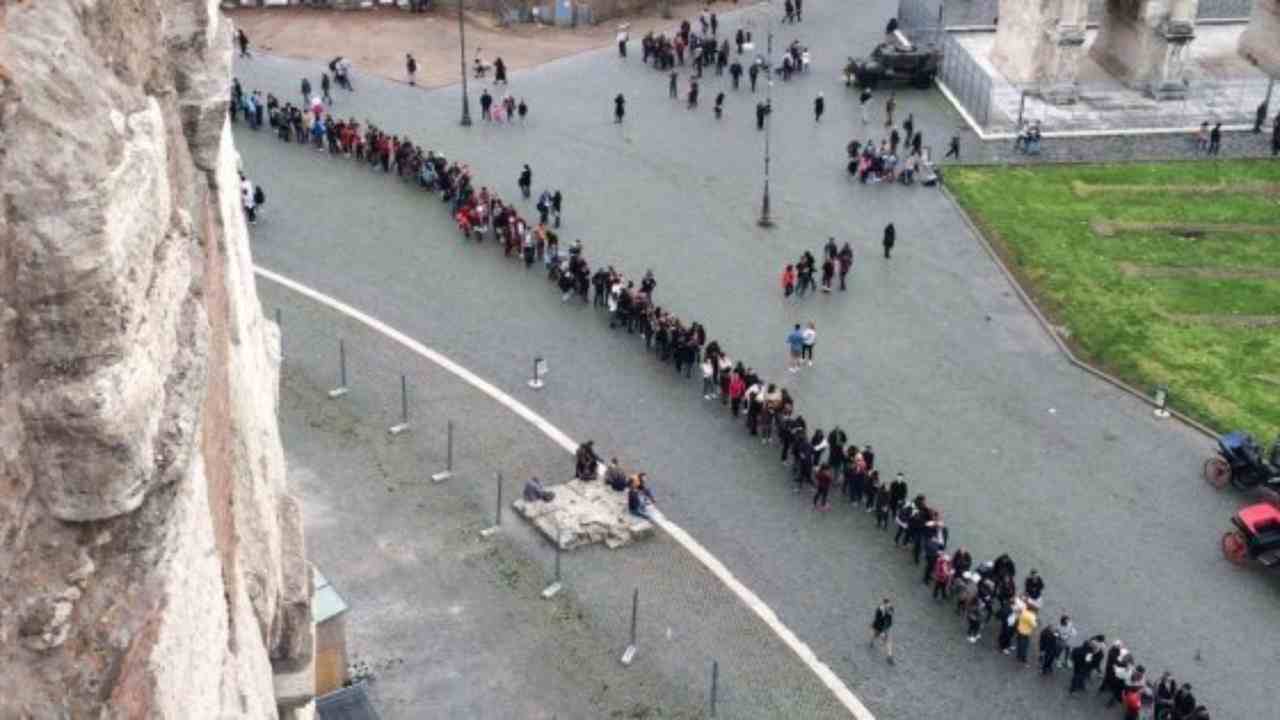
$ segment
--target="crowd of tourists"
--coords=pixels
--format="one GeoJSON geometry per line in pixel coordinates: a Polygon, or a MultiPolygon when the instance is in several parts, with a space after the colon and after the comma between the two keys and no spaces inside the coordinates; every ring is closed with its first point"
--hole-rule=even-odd
{"type": "MultiPolygon", "coordinates": [[[[711,336],[700,322],[682,317],[656,302],[657,279],[650,270],[635,278],[608,264],[590,264],[581,239],[562,250],[556,229],[561,226],[563,193],[546,189],[534,203],[537,219],[487,186],[478,186],[469,166],[371,124],[333,117],[323,99],[304,91],[302,105],[243,90],[237,80],[231,89],[230,120],[242,117],[253,130],[269,125],[281,141],[358,162],[417,185],[447,205],[465,242],[481,245],[491,241],[526,269],[540,262],[565,303],[575,299],[607,314],[609,330],[638,335],[657,361],[671,366],[676,377],[691,378],[698,369],[703,400],[743,426],[745,435],[763,446],[775,445],[793,493],[810,493],[814,512],[829,512],[837,500],[876,524],[919,570],[922,584],[938,603],[952,606],[958,629],[969,643],[978,644],[986,633],[993,648],[1046,675],[1070,668],[1070,693],[1083,691],[1093,675],[1102,675],[1097,692],[1124,708],[1126,718],[1138,718],[1145,704],[1153,707],[1156,720],[1208,720],[1209,712],[1197,702],[1190,685],[1176,681],[1168,672],[1153,678],[1122,641],[1095,634],[1075,645],[1079,631],[1071,616],[1062,613],[1055,623],[1040,621],[1047,583],[1034,568],[1019,580],[1014,560],[1006,552],[981,563],[963,546],[951,551],[951,535],[940,507],[898,472],[888,480],[870,443],[852,441],[843,427],[814,428],[788,389],[730,353],[729,344],[711,336]]],[[[593,481],[603,465],[603,480],[627,495],[629,512],[650,520],[654,496],[643,473],[627,474],[615,458],[604,466],[589,441],[575,456],[575,477],[593,481]]],[[[823,251],[821,290],[830,291],[838,273],[841,291],[853,263],[853,249],[830,238],[823,251]]],[[[786,337],[789,373],[812,366],[817,336],[815,324],[797,325],[786,337]]],[[[782,274],[785,295],[815,289],[816,259],[808,251],[782,274]]],[[[686,22],[673,40],[646,37],[646,54],[665,59],[668,46],[677,57],[695,41],[686,22]]],[[[876,611],[872,637],[884,643],[892,661],[892,605],[887,599],[876,611]]],[[[524,164],[515,182],[525,203],[532,201],[532,168],[524,164]]],[[[527,499],[548,499],[553,494],[537,483],[526,486],[527,499]]],[[[698,57],[718,63],[723,45],[712,52],[704,41],[698,57]]],[[[886,228],[885,253],[888,258],[892,242],[892,225],[886,228]]],[[[898,144],[896,128],[887,141],[892,153],[898,144]]],[[[714,38],[717,29],[708,21],[703,33],[714,38]]],[[[740,32],[738,42],[740,52],[750,38],[740,32]]],[[[250,192],[245,212],[253,218],[250,192]]],[[[917,146],[919,136],[906,131],[917,146]]]]}

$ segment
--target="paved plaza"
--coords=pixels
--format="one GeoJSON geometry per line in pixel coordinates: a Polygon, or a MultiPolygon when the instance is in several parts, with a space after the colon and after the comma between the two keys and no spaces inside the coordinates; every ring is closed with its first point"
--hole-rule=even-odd
{"type": "MultiPolygon", "coordinates": [[[[469,130],[458,126],[458,89],[423,92],[389,82],[357,77],[357,94],[338,93],[336,113],[370,121],[470,164],[481,182],[514,199],[520,164],[532,165],[535,191],[557,187],[565,193],[565,242],[582,237],[592,266],[607,261],[635,278],[651,267],[658,279],[656,303],[704,324],[729,353],[789,388],[812,428],[841,424],[853,442],[874,444],[881,473],[899,471],[945,513],[953,541],[986,560],[1003,551],[1047,578],[1044,622],[1068,610],[1084,632],[1123,638],[1154,676],[1166,667],[1191,684],[1216,717],[1266,717],[1275,711],[1271,679],[1280,644],[1276,578],[1223,562],[1217,540],[1242,497],[1214,493],[1198,477],[1210,440],[1179,425],[1153,419],[1147,406],[1067,364],[945,198],[934,189],[856,185],[844,173],[844,144],[881,131],[858,122],[855,97],[838,79],[844,57],[871,48],[896,2],[841,4],[812,1],[802,25],[774,27],[779,45],[798,38],[813,49],[812,73],[774,87],[772,188],[776,229],[756,228],[763,160],[748,92],[728,93],[724,120],[715,121],[709,106],[728,79],[705,75],[699,110],[667,99],[665,75],[604,49],[512,75],[510,92],[532,106],[527,125],[496,127],[478,120],[469,130]],[[856,255],[850,291],[784,303],[776,275],[805,249],[817,252],[828,236],[853,243],[856,255]],[[784,372],[784,335],[793,322],[818,323],[817,365],[794,376],[784,372]],[[899,241],[892,261],[878,257],[880,230],[893,220],[899,241]],[[629,100],[625,125],[611,123],[612,97],[622,91],[629,100]],[[821,90],[828,100],[822,124],[812,122],[812,99],[821,90]]],[[[253,230],[255,262],[357,306],[491,380],[571,434],[648,471],[665,513],[714,553],[829,665],[879,717],[1094,717],[1101,711],[1095,698],[1067,698],[1065,677],[1047,682],[983,645],[969,646],[948,610],[933,605],[915,570],[863,514],[811,512],[807,496],[795,497],[774,448],[754,444],[688,381],[643,352],[636,337],[612,332],[593,308],[561,303],[539,270],[525,271],[490,245],[462,243],[440,201],[392,178],[237,126],[245,171],[269,193],[267,213],[253,230]],[[899,664],[891,668],[865,647],[871,609],[885,592],[896,597],[899,664]],[[552,373],[541,393],[524,386],[534,355],[546,357],[552,373]]],[[[324,67],[261,56],[235,67],[244,85],[293,99],[303,72],[314,80],[324,67]]],[[[899,91],[899,118],[911,111],[937,155],[961,122],[937,92],[899,91]]],[[[756,10],[744,10],[759,39],[765,23],[756,10]]],[[[566,455],[545,476],[561,476],[571,465],[566,455]]],[[[736,30],[735,16],[724,17],[720,32],[736,30]]]]}

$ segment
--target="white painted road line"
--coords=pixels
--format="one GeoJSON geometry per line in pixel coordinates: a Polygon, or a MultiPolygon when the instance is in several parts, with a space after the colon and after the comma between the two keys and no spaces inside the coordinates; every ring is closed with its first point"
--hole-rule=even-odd
{"type": "MultiPolygon", "coordinates": [[[[365,325],[460,378],[534,426],[570,454],[576,453],[578,443],[537,413],[503,391],[442,354],[426,346],[401,332],[347,304],[279,274],[255,265],[255,274],[306,297],[365,325]]],[[[714,556],[682,528],[668,520],[658,511],[653,515],[657,525],[702,564],[770,628],[775,634],[819,678],[856,720],[875,720],[870,712],[827,664],[821,661],[809,646],[798,638],[763,600],[741,582],[714,556]]]]}

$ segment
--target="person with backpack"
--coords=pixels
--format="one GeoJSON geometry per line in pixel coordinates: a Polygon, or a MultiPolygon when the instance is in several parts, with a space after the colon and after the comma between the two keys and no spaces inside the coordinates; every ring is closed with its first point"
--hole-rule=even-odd
{"type": "Polygon", "coordinates": [[[241,173],[240,175],[242,204],[247,222],[251,225],[256,224],[256,206],[254,200],[256,195],[252,182],[241,173]]]}
{"type": "Polygon", "coordinates": [[[887,662],[891,665],[895,664],[891,634],[894,617],[894,608],[889,597],[885,597],[875,611],[873,621],[871,625],[872,634],[869,646],[873,648],[878,640],[882,644],[886,654],[887,662]]]}

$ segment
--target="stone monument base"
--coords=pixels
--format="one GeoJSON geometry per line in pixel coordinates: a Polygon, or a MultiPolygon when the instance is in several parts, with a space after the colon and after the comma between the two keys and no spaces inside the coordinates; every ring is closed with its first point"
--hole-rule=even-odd
{"type": "Polygon", "coordinates": [[[513,508],[554,543],[558,542],[562,551],[589,544],[602,543],[612,549],[627,545],[636,540],[651,536],[654,532],[654,524],[630,514],[627,508],[627,493],[614,491],[600,480],[585,482],[577,479],[547,488],[556,495],[550,502],[528,502],[521,498],[512,503],[513,508]]]}

